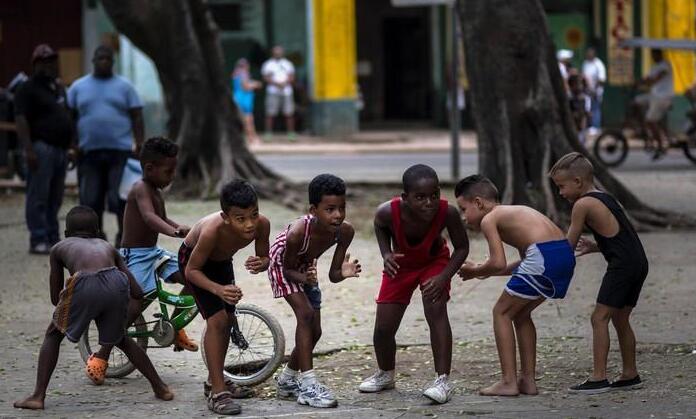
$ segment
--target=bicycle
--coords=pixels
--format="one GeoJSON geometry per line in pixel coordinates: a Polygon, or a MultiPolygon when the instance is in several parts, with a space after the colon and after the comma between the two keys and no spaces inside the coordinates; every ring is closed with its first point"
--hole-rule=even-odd
{"type": "MultiPolygon", "coordinates": [[[[629,150],[627,134],[644,141],[644,148],[647,153],[653,151],[649,137],[649,133],[645,125],[644,110],[638,108],[632,104],[628,104],[625,115],[624,121],[620,129],[605,129],[596,139],[593,146],[593,153],[598,160],[608,167],[616,167],[622,164],[627,157],[629,150]]],[[[685,127],[677,136],[667,128],[667,116],[664,117],[660,123],[667,136],[669,148],[681,148],[686,157],[696,165],[696,130],[692,128],[696,119],[696,102],[688,96],[692,109],[687,113],[692,127],[685,127]]]]}
{"type": "MultiPolygon", "coordinates": [[[[276,318],[268,311],[253,304],[237,304],[228,350],[225,358],[224,375],[238,385],[251,386],[265,381],[275,372],[283,360],[285,349],[285,339],[283,330],[276,318]]],[[[163,289],[161,282],[160,269],[169,258],[164,256],[157,263],[158,280],[156,282],[156,289],[144,296],[144,310],[156,300],[159,305],[159,312],[154,313],[154,320],[147,322],[142,313],[127,330],[126,335],[134,339],[141,348],[146,351],[150,348],[165,348],[173,345],[177,331],[185,327],[197,316],[199,311],[193,296],[172,294],[163,289]],[[183,309],[176,317],[170,318],[167,306],[183,309]],[[151,338],[157,345],[152,347],[148,343],[151,338]]],[[[118,348],[114,347],[110,356],[106,376],[110,378],[122,378],[134,371],[135,367],[118,348]]],[[[77,343],[82,358],[85,364],[92,353],[92,346],[98,346],[96,339],[96,327],[93,322],[77,343]]],[[[204,328],[200,348],[204,363],[206,362],[204,347],[204,328]]]]}

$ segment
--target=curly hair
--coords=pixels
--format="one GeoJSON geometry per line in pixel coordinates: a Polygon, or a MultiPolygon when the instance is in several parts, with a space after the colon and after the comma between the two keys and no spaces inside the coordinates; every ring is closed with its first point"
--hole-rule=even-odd
{"type": "Polygon", "coordinates": [[[323,196],[328,195],[344,196],[346,193],[346,189],[345,182],[340,178],[331,174],[320,174],[312,179],[308,187],[309,203],[312,205],[317,206],[321,201],[323,196]]]}
{"type": "Polygon", "coordinates": [[[253,186],[245,180],[239,179],[231,181],[223,186],[220,195],[220,205],[223,212],[227,213],[231,207],[236,207],[244,209],[249,208],[258,203],[258,196],[253,186]]]}
{"type": "Polygon", "coordinates": [[[177,156],[179,148],[177,144],[165,137],[158,136],[156,137],[152,137],[146,140],[143,145],[140,154],[140,160],[142,164],[150,162],[156,164],[165,158],[171,158],[177,156]]]}
{"type": "Polygon", "coordinates": [[[438,183],[439,183],[439,179],[437,174],[433,168],[429,166],[422,164],[417,164],[408,168],[403,174],[402,178],[403,190],[407,194],[416,182],[422,179],[431,179],[438,183]]]}

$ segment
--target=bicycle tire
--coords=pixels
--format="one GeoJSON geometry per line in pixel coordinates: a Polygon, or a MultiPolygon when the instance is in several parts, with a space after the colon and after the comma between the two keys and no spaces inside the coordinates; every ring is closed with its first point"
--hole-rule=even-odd
{"type": "Polygon", "coordinates": [[[629,149],[627,140],[621,131],[617,130],[605,130],[595,141],[593,147],[593,154],[601,163],[608,167],[617,167],[623,163],[627,158],[629,149]],[[612,155],[612,158],[607,158],[604,154],[605,151],[612,155]]]}
{"type": "MultiPolygon", "coordinates": [[[[121,378],[126,376],[133,372],[136,368],[129,359],[128,361],[120,365],[109,365],[106,374],[106,378],[121,378]]],[[[83,361],[86,363],[89,357],[93,353],[89,340],[89,327],[88,327],[78,342],[78,348],[83,361]]],[[[143,333],[147,332],[147,327],[143,316],[139,315],[133,325],[138,333],[143,333]]],[[[148,341],[148,336],[141,336],[134,339],[138,345],[145,351],[147,351],[148,341]]],[[[115,350],[121,352],[115,345],[112,351],[112,357],[115,350]]]]}
{"type": "MultiPolygon", "coordinates": [[[[277,319],[267,310],[253,304],[239,304],[235,307],[239,322],[240,316],[249,315],[257,318],[266,325],[272,335],[273,341],[273,353],[265,364],[259,369],[252,374],[248,375],[235,374],[230,372],[231,366],[226,365],[224,372],[225,378],[229,379],[237,385],[246,386],[251,386],[259,384],[265,381],[273,375],[283,361],[285,353],[285,339],[284,332],[277,319]]],[[[207,362],[205,354],[205,327],[201,337],[201,355],[207,368],[207,362]]],[[[235,344],[230,343],[226,357],[226,361],[228,354],[235,348],[235,344]]]]}

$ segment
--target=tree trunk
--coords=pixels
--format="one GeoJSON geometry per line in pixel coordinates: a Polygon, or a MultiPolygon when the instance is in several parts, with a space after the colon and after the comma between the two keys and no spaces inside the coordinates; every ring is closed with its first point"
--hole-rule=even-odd
{"type": "Polygon", "coordinates": [[[491,179],[500,188],[503,203],[530,205],[544,212],[557,222],[568,222],[558,207],[568,207],[555,192],[547,175],[551,165],[560,157],[572,151],[580,152],[592,161],[599,186],[616,197],[641,228],[696,225],[694,220],[685,216],[652,208],[642,202],[620,182],[580,144],[571,117],[563,84],[543,8],[538,0],[459,0],[459,8],[465,52],[467,74],[471,88],[472,108],[478,134],[480,172],[491,179]]]}
{"type": "Polygon", "coordinates": [[[165,104],[169,114],[167,126],[169,136],[180,145],[180,172],[184,178],[202,180],[201,196],[206,196],[219,189],[221,184],[237,177],[248,179],[255,185],[260,196],[277,200],[281,196],[285,204],[295,207],[301,206],[294,186],[259,162],[248,149],[243,134],[243,125],[238,109],[233,101],[228,79],[224,73],[224,63],[217,27],[204,0],[101,0],[104,8],[118,30],[154,61],[163,88],[165,104]]]}

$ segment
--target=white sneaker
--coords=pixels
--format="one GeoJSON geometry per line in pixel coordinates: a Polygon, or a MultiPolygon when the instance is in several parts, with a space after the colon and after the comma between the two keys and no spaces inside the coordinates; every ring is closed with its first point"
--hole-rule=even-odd
{"type": "Polygon", "coordinates": [[[332,408],[337,406],[338,404],[333,394],[328,388],[317,381],[312,382],[307,384],[307,383],[300,382],[299,393],[297,400],[297,404],[307,405],[320,408],[332,408]]]}
{"type": "Polygon", "coordinates": [[[297,378],[295,377],[286,376],[281,373],[275,377],[277,393],[277,398],[292,399],[296,399],[299,394],[299,384],[297,378]]]}
{"type": "Polygon", "coordinates": [[[424,396],[439,404],[443,404],[447,402],[452,398],[453,388],[450,384],[448,380],[448,375],[444,374],[439,376],[438,376],[431,386],[423,392],[424,396]]]}
{"type": "Polygon", "coordinates": [[[394,371],[386,371],[378,370],[377,372],[362,382],[359,387],[359,391],[368,393],[379,392],[386,389],[393,389],[395,386],[394,371]]]}

